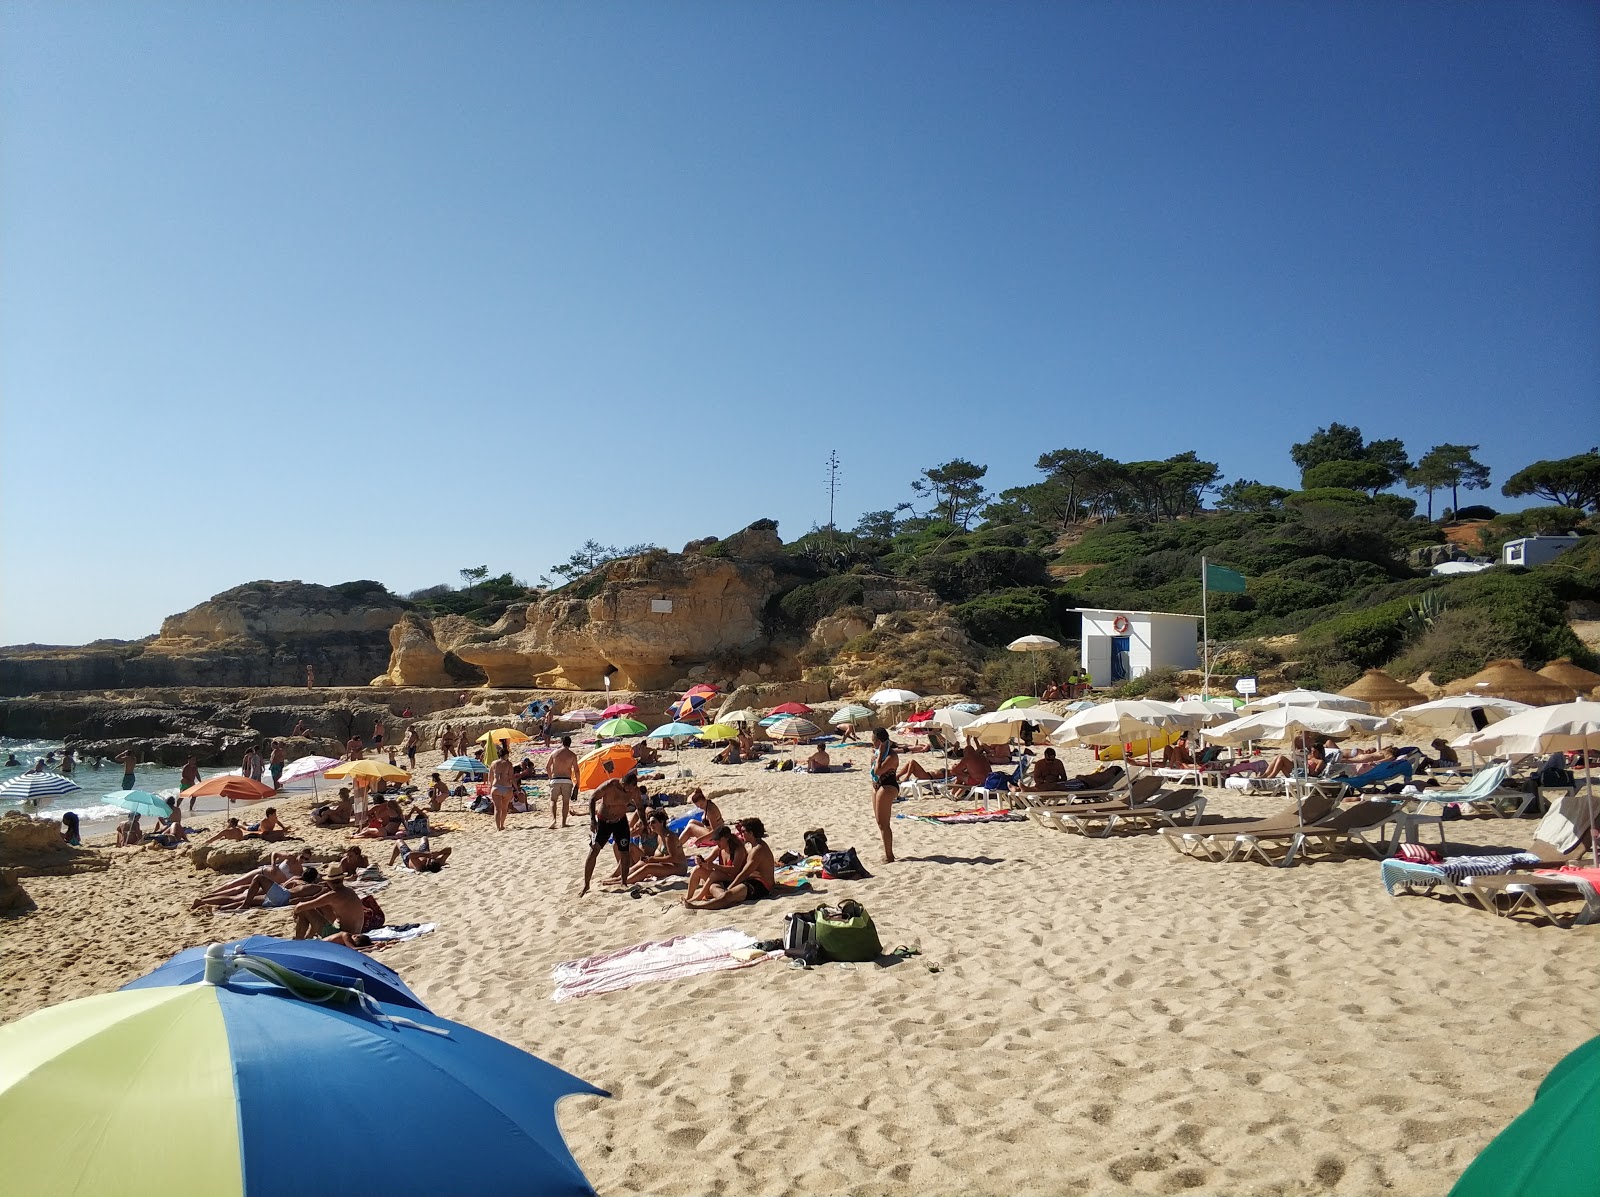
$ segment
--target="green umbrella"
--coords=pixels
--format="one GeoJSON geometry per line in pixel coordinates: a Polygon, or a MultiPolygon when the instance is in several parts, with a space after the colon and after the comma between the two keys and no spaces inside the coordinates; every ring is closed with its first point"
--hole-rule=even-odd
{"type": "Polygon", "coordinates": [[[595,729],[597,736],[611,738],[640,735],[647,734],[648,728],[644,723],[625,717],[620,717],[609,720],[598,725],[595,729]]]}
{"type": "Polygon", "coordinates": [[[999,710],[1030,707],[1038,704],[1040,700],[1031,696],[1015,696],[1000,704],[999,710]]]}
{"type": "Polygon", "coordinates": [[[135,789],[114,791],[104,795],[104,802],[138,814],[164,818],[171,814],[173,807],[166,799],[147,791],[135,789]]]}
{"type": "Polygon", "coordinates": [[[1600,1070],[1600,1036],[1586,1042],[1558,1062],[1539,1087],[1534,1102],[1485,1148],[1450,1190],[1450,1197],[1520,1197],[1560,1193],[1564,1197],[1592,1197],[1600,1192],[1600,1070]]]}

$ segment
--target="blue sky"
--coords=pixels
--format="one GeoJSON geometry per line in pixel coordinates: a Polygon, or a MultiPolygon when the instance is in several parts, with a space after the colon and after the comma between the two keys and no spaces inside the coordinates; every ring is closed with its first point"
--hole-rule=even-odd
{"type": "Polygon", "coordinates": [[[1079,445],[1131,460],[1194,449],[1232,476],[1293,483],[1287,446],[1332,419],[1405,440],[1414,455],[1442,440],[1477,442],[1498,483],[1529,460],[1579,451],[1600,439],[1600,19],[1593,4],[1217,3],[10,4],[0,16],[0,532],[0,643],[139,636],[214,592],[252,578],[377,579],[404,593],[480,563],[532,580],[582,541],[681,543],[772,516],[789,538],[826,519],[825,455],[844,459],[840,522],[904,499],[918,470],[957,455],[988,464],[995,488],[1033,481],[1040,451],[1079,445]]]}

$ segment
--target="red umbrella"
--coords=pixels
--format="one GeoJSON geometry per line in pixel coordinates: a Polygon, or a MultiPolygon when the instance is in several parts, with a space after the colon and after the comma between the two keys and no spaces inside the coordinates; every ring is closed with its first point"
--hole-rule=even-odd
{"type": "Polygon", "coordinates": [[[906,722],[911,723],[919,723],[928,721],[932,719],[934,712],[931,710],[912,714],[907,718],[906,722]]]}
{"type": "Polygon", "coordinates": [[[772,715],[804,716],[812,713],[812,708],[802,703],[790,702],[773,708],[768,714],[772,715]]]}
{"type": "Polygon", "coordinates": [[[684,692],[685,697],[697,695],[706,696],[710,696],[719,693],[719,688],[715,685],[704,683],[693,686],[684,692]]]}
{"type": "Polygon", "coordinates": [[[275,791],[273,787],[240,775],[228,774],[213,777],[181,792],[180,797],[191,798],[206,796],[222,796],[231,801],[253,801],[273,797],[275,791]]]}
{"type": "Polygon", "coordinates": [[[618,703],[607,707],[602,713],[603,718],[607,719],[634,714],[637,710],[636,705],[629,703],[618,703]]]}

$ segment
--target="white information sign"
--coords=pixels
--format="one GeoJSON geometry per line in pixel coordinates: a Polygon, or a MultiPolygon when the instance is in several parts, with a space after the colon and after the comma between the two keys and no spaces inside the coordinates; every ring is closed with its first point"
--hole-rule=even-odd
{"type": "Polygon", "coordinates": [[[1235,687],[1236,691],[1242,695],[1249,696],[1255,694],[1257,690],[1257,679],[1253,677],[1246,677],[1237,679],[1235,687]]]}

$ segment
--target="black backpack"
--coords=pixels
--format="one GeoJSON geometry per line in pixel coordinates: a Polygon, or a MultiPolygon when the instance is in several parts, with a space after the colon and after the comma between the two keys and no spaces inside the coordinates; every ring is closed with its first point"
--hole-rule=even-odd
{"type": "Polygon", "coordinates": [[[808,967],[819,962],[819,950],[816,935],[816,911],[789,913],[783,943],[784,954],[788,957],[801,959],[808,967]]]}
{"type": "Polygon", "coordinates": [[[805,856],[823,856],[829,852],[825,830],[821,828],[815,828],[805,832],[803,844],[805,856]]]}

